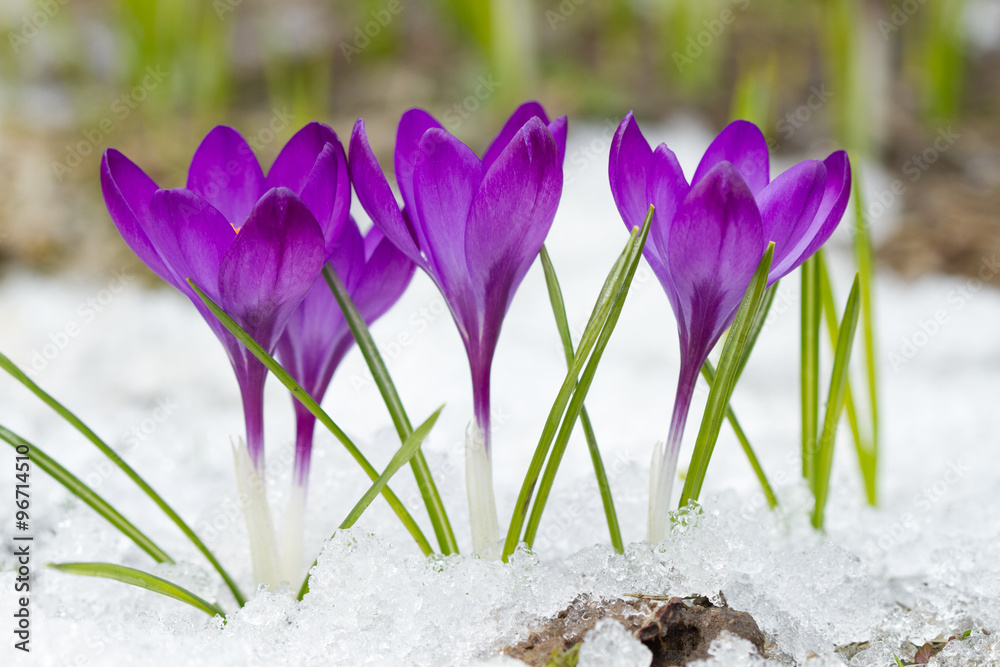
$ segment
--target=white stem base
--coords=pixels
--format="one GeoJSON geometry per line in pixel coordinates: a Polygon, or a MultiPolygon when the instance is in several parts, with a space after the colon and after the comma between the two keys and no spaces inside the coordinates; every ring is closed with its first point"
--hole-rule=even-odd
{"type": "Polygon", "coordinates": [[[473,551],[483,559],[496,560],[500,559],[500,543],[498,523],[492,479],[492,471],[490,459],[486,450],[484,433],[477,424],[471,423],[467,430],[465,458],[466,462],[466,481],[469,505],[473,551]]]}
{"type": "Polygon", "coordinates": [[[279,582],[278,559],[274,530],[264,482],[252,462],[243,438],[236,438],[233,442],[233,451],[240,502],[244,514],[250,545],[251,558],[255,585],[266,584],[274,591],[279,582]]]}
{"type": "Polygon", "coordinates": [[[280,545],[280,577],[283,582],[288,582],[295,590],[304,575],[302,571],[304,547],[304,513],[306,497],[306,488],[293,482],[285,514],[280,545]]]}
{"type": "Polygon", "coordinates": [[[665,460],[664,441],[659,441],[654,446],[650,470],[650,490],[647,541],[655,543],[665,539],[669,531],[669,506],[672,489],[673,477],[676,465],[668,466],[665,460]]]}

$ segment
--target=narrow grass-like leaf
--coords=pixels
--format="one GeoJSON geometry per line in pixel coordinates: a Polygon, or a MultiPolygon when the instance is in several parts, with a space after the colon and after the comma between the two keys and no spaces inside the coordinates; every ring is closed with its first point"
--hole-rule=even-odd
{"type": "Polygon", "coordinates": [[[21,383],[51,408],[100,450],[113,463],[119,468],[150,498],[206,558],[225,582],[240,608],[246,603],[246,598],[237,584],[207,546],[177,513],[149,484],[91,429],[72,412],[41,388],[7,357],[0,353],[0,367],[21,383]]]}
{"type": "MultiPolygon", "coordinates": [[[[505,561],[517,546],[528,511],[533,491],[548,455],[549,449],[567,404],[576,385],[576,381],[590,351],[595,343],[600,330],[600,326],[606,319],[611,306],[616,286],[622,274],[629,244],[624,252],[620,255],[605,282],[580,341],[573,363],[562,384],[547,418],[521,487],[505,540],[503,557],[505,561]]],[[[634,231],[629,243],[633,242],[636,235],[634,231]]]]}
{"type": "Polygon", "coordinates": [[[774,246],[772,241],[762,257],[745,293],[723,348],[715,381],[710,390],[705,410],[696,440],[692,458],[681,494],[680,507],[685,508],[691,500],[697,501],[707,470],[736,381],[737,375],[756,316],[762,304],[767,285],[767,275],[773,258],[774,246]]]}
{"type": "Polygon", "coordinates": [[[758,338],[764,327],[779,286],[780,281],[776,281],[773,285],[766,289],[764,295],[761,306],[757,313],[751,326],[744,352],[737,369],[736,380],[738,382],[754,348],[758,338]]]}
{"type": "Polygon", "coordinates": [[[850,359],[860,311],[860,290],[859,277],[856,275],[845,309],[838,335],[822,432],[816,457],[815,486],[815,505],[812,520],[813,526],[818,529],[823,528],[825,507],[827,501],[832,467],[835,436],[841,412],[844,406],[850,359]]]}
{"type": "MultiPolygon", "coordinates": [[[[731,405],[726,407],[726,416],[749,461],[751,466],[761,485],[764,494],[771,509],[779,503],[768,481],[760,463],[746,435],[741,426],[731,405]]],[[[716,372],[714,366],[709,360],[700,368],[703,376],[710,387],[714,384],[716,372]]],[[[748,346],[752,343],[748,339],[748,346]]]]}
{"type": "MultiPolygon", "coordinates": [[[[379,475],[377,471],[348,437],[318,404],[291,376],[280,364],[209,297],[200,288],[193,280],[188,279],[188,283],[211,311],[227,329],[253,354],[262,362],[291,393],[293,397],[309,410],[341,443],[352,457],[363,469],[372,481],[376,481],[379,475]]],[[[416,522],[396,495],[386,485],[381,492],[393,510],[413,537],[424,554],[428,555],[434,551],[416,522]]]]}
{"type": "MultiPolygon", "coordinates": [[[[333,295],[341,309],[390,414],[401,442],[405,442],[414,431],[387,368],[363,318],[357,309],[347,290],[330,264],[322,271],[333,295]]],[[[410,463],[442,553],[446,555],[458,552],[458,546],[445,509],[428,466],[422,452],[418,449],[410,463]]]]}
{"type": "Polygon", "coordinates": [[[37,447],[5,427],[0,425],[0,437],[16,449],[25,447],[29,450],[28,456],[32,462],[103,517],[156,561],[172,563],[173,559],[141,531],[123,516],[101,496],[86,484],[37,447]]]}
{"type": "Polygon", "coordinates": [[[218,605],[211,603],[182,587],[152,574],[136,569],[115,564],[99,562],[70,562],[68,563],[47,563],[47,567],[70,574],[110,579],[148,590],[185,603],[204,612],[213,618],[217,615],[225,618],[226,614],[218,605]]]}
{"type": "MultiPolygon", "coordinates": [[[[580,411],[580,421],[588,447],[595,473],[609,530],[611,543],[617,553],[624,553],[624,546],[606,472],[590,419],[585,406],[580,411]]],[[[575,354],[570,332],[562,291],[553,265],[544,244],[540,254],[549,296],[568,367],[572,366],[575,354]]]]}
{"type": "MultiPolygon", "coordinates": [[[[624,277],[626,265],[632,251],[638,242],[640,230],[633,229],[624,250],[616,261],[604,284],[578,346],[573,363],[562,384],[547,418],[515,504],[503,550],[503,558],[505,562],[517,547],[536,483],[541,472],[560,421],[577,383],[577,379],[602,330],[624,277]]],[[[652,217],[652,206],[643,227],[643,233],[647,233],[652,217]]]]}
{"type": "Polygon", "coordinates": [[[815,491],[813,474],[815,470],[814,457],[818,432],[819,396],[819,354],[821,299],[821,289],[819,259],[814,255],[801,265],[800,379],[801,415],[801,449],[803,473],[811,489],[815,491]]]}
{"type": "MultiPolygon", "coordinates": [[[[413,458],[419,450],[422,443],[435,424],[444,406],[442,405],[422,424],[408,436],[384,470],[352,509],[337,530],[344,530],[353,526],[373,501],[379,495],[399,469],[413,458]]],[[[298,599],[302,600],[308,591],[310,575],[308,573],[298,593],[298,599]]],[[[318,564],[318,559],[313,562],[310,571],[318,564]]]]}
{"type": "MultiPolygon", "coordinates": [[[[840,323],[836,308],[836,301],[822,249],[816,252],[818,263],[820,280],[822,312],[832,350],[835,350],[840,323]]],[[[859,456],[862,456],[862,438],[852,396],[852,390],[850,374],[848,373],[845,402],[845,409],[847,413],[850,428],[859,456]]]]}
{"type": "Polygon", "coordinates": [[[867,386],[867,404],[870,417],[870,429],[868,446],[859,449],[859,460],[865,482],[868,502],[874,506],[878,502],[877,482],[879,442],[877,374],[876,369],[875,326],[873,313],[874,277],[874,261],[869,227],[866,223],[862,196],[860,188],[860,179],[854,179],[853,189],[855,212],[854,246],[861,287],[861,313],[860,317],[864,343],[867,386]]]}
{"type": "MultiPolygon", "coordinates": [[[[846,378],[845,397],[845,409],[848,419],[848,423],[866,490],[866,496],[870,504],[874,504],[875,460],[872,441],[862,433],[857,409],[855,404],[850,370],[846,378]]],[[[823,318],[826,322],[831,348],[835,351],[840,324],[836,310],[835,299],[831,282],[823,255],[818,251],[821,285],[821,294],[823,310],[823,318]]]]}
{"type": "Polygon", "coordinates": [[[629,252],[624,273],[611,308],[582,375],[569,402],[538,489],[536,498],[525,529],[524,540],[530,549],[533,545],[534,541],[548,497],[575,423],[583,408],[583,402],[588,392],[601,359],[622,311],[633,278],[641,258],[652,217],[651,209],[639,235],[629,252]]]}

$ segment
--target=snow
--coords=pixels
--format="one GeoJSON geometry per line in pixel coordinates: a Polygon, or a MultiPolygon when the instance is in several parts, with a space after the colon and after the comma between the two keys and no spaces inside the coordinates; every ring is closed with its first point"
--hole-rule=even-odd
{"type": "Polygon", "coordinates": [[[578,667],[648,667],[652,659],[652,652],[627,631],[620,623],[612,619],[601,619],[586,636],[579,655],[578,667]]]}
{"type": "MultiPolygon", "coordinates": [[[[353,529],[329,537],[370,483],[335,439],[318,431],[306,515],[306,566],[320,552],[310,594],[299,604],[282,591],[262,591],[224,625],[181,603],[111,581],[76,577],[41,568],[43,562],[106,561],[146,569],[233,610],[235,604],[213,570],[157,508],[87,442],[11,378],[0,378],[0,423],[39,445],[99,491],[179,562],[159,566],[36,467],[31,476],[32,529],[31,654],[13,650],[10,629],[0,649],[2,664],[59,665],[519,665],[497,652],[582,593],[608,597],[629,593],[725,596],[732,607],[752,613],[771,645],[768,661],[750,655],[742,640],[719,637],[710,665],[844,665],[834,646],[869,641],[850,665],[891,665],[893,654],[912,660],[914,645],[972,630],[970,638],[949,644],[932,665],[1000,663],[1000,515],[996,390],[1000,375],[1000,292],[978,280],[931,276],[909,284],[883,272],[876,288],[882,408],[881,506],[866,507],[852,444],[843,428],[838,439],[826,535],[808,527],[809,496],[798,480],[797,279],[786,281],[733,403],[782,504],[771,513],[735,440],[725,427],[702,493],[703,509],[658,545],[644,544],[649,461],[654,442],[665,437],[678,366],[676,333],[666,298],[647,267],[642,267],[587,401],[628,545],[624,556],[612,552],[585,444],[578,437],[570,444],[532,554],[519,551],[508,565],[463,556],[424,558],[385,503],[378,499],[353,529]]],[[[237,387],[222,349],[186,299],[169,290],[145,288],[135,276],[119,272],[96,281],[11,273],[0,282],[0,348],[114,446],[192,525],[248,591],[251,569],[229,440],[243,428],[237,387]]],[[[462,461],[465,431],[472,414],[469,376],[460,339],[431,282],[419,274],[401,302],[373,328],[412,420],[417,424],[444,402],[448,405],[423,448],[464,552],[471,550],[462,461]]],[[[525,468],[566,368],[538,265],[527,275],[507,317],[494,366],[494,471],[501,530],[507,525],[525,468]]],[[[626,236],[607,186],[608,128],[575,126],[567,154],[567,189],[548,243],[574,328],[581,326],[626,236]]],[[[385,466],[399,442],[358,352],[350,353],[323,404],[378,468],[385,466]]],[[[294,422],[287,392],[272,380],[267,389],[268,490],[274,517],[281,519],[289,493],[294,422]]],[[[580,655],[587,665],[643,664],[638,647],[608,622],[588,634],[580,655]]],[[[711,135],[692,120],[643,127],[650,139],[670,141],[689,176],[711,135]]],[[[0,502],[0,613],[10,628],[14,608],[13,499],[7,491],[0,502]]],[[[432,538],[412,475],[405,468],[390,484],[432,538]]],[[[832,243],[830,260],[840,300],[851,280],[845,234],[832,243]]],[[[698,391],[680,461],[686,464],[707,392],[698,391]]],[[[3,489],[13,483],[13,453],[0,449],[3,489]]],[[[994,279],[996,259],[984,256],[984,281],[994,279]]]]}

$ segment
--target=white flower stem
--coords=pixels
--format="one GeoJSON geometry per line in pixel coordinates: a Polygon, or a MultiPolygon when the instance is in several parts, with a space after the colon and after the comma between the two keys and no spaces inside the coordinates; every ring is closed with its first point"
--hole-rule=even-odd
{"type": "Polygon", "coordinates": [[[237,438],[233,443],[233,449],[238,489],[247,529],[255,584],[267,584],[273,591],[279,582],[278,561],[274,530],[264,482],[251,460],[245,443],[242,438],[237,438]]]}
{"type": "Polygon", "coordinates": [[[656,543],[666,538],[669,532],[670,500],[679,452],[679,446],[665,447],[664,441],[658,441],[654,447],[650,471],[650,488],[649,511],[647,538],[649,542],[656,543]]]}
{"type": "Polygon", "coordinates": [[[466,480],[470,514],[471,532],[474,552],[482,558],[490,560],[498,560],[500,556],[499,528],[492,479],[491,461],[485,445],[485,433],[474,421],[467,430],[465,459],[466,463],[466,480]]]}

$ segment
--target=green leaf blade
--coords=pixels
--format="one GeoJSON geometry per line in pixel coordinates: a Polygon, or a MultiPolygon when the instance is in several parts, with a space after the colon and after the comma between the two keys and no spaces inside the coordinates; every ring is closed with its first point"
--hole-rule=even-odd
{"type": "Polygon", "coordinates": [[[821,302],[820,259],[814,255],[801,265],[800,378],[801,404],[801,449],[803,473],[811,489],[814,489],[815,467],[814,457],[818,432],[819,399],[820,329],[821,302]]]}
{"type": "Polygon", "coordinates": [[[859,460],[866,485],[867,498],[870,505],[876,505],[878,500],[877,481],[879,442],[879,406],[874,314],[874,257],[869,226],[866,224],[865,211],[860,185],[860,179],[855,178],[852,184],[855,212],[854,245],[856,262],[861,286],[861,322],[865,353],[864,366],[867,382],[867,403],[870,419],[870,433],[865,447],[859,448],[859,460]]]}
{"type": "Polygon", "coordinates": [[[123,534],[130,539],[158,563],[174,563],[173,559],[154,542],[122,515],[109,503],[89,486],[66,469],[39,448],[0,424],[0,438],[16,449],[25,446],[29,449],[29,457],[32,463],[36,465],[109,522],[123,534]]]}
{"type": "MultiPolygon", "coordinates": [[[[770,508],[774,509],[778,503],[776,496],[750,443],[731,405],[726,407],[726,416],[761,486],[770,508]]],[[[701,372],[710,388],[715,381],[716,371],[713,365],[709,360],[702,367],[701,372]]],[[[753,340],[748,340],[747,346],[752,344],[753,340]]]]}
{"type": "Polygon", "coordinates": [[[7,357],[0,352],[0,367],[21,383],[45,403],[93,444],[111,461],[129,477],[167,516],[205,557],[224,581],[236,600],[238,605],[242,607],[246,602],[246,598],[236,582],[208,547],[183,519],[149,484],[91,429],[73,413],[33,381],[7,357]]]}
{"type": "Polygon", "coordinates": [[[528,513],[532,495],[541,473],[553,439],[587,358],[596,341],[612,307],[615,296],[622,281],[629,252],[637,240],[640,230],[634,228],[624,249],[617,259],[605,281],[580,340],[572,365],[566,375],[547,418],[518,496],[505,541],[502,558],[505,562],[516,548],[528,513]]]}
{"type": "Polygon", "coordinates": [[[70,574],[93,577],[105,578],[145,589],[182,602],[202,611],[212,617],[219,616],[225,618],[226,614],[218,605],[209,602],[178,585],[146,572],[125,566],[99,562],[70,562],[68,563],[49,563],[46,567],[70,574]]]}
{"type": "Polygon", "coordinates": [[[692,458],[681,494],[680,507],[684,508],[689,502],[698,500],[710,460],[730,401],[744,353],[757,314],[763,302],[767,284],[767,277],[773,257],[774,244],[770,243],[758,265],[743,298],[723,348],[715,383],[711,387],[705,410],[696,440],[692,458]]]}
{"type": "Polygon", "coordinates": [[[839,331],[823,426],[816,458],[815,501],[812,523],[815,528],[822,529],[825,517],[825,506],[828,498],[830,477],[832,470],[834,443],[840,415],[845,402],[848,372],[853,343],[858,323],[860,308],[860,280],[856,275],[847,303],[839,331]]]}
{"type": "MultiPolygon", "coordinates": [[[[624,546],[608,479],[591,421],[584,405],[579,416],[594,469],[613,548],[618,553],[624,553],[624,546]]],[[[575,353],[570,332],[567,314],[561,288],[553,265],[544,244],[540,255],[551,305],[568,367],[572,366],[575,353]]]]}
{"type": "Polygon", "coordinates": [[[530,548],[533,544],[553,483],[574,426],[582,411],[585,397],[588,392],[605,349],[616,326],[625,302],[634,275],[642,256],[642,251],[649,233],[653,211],[652,206],[638,235],[629,247],[623,274],[617,284],[615,295],[582,375],[574,388],[550,455],[545,471],[537,490],[537,496],[525,529],[524,540],[530,548]]]}
{"type": "MultiPolygon", "coordinates": [[[[329,265],[323,269],[324,277],[342,311],[393,421],[401,442],[405,442],[414,433],[411,424],[387,368],[364,320],[336,272],[329,265]]],[[[442,554],[458,553],[458,546],[444,506],[423,453],[418,449],[410,463],[442,554]]]]}

